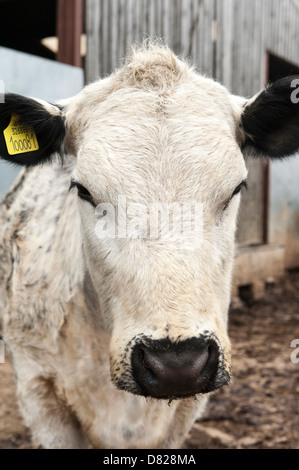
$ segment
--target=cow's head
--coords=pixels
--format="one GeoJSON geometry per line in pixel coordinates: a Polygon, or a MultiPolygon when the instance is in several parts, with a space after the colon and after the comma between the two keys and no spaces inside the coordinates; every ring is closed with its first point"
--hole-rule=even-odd
{"type": "Polygon", "coordinates": [[[230,380],[230,345],[227,333],[227,323],[236,221],[242,187],[246,185],[247,173],[244,156],[248,153],[279,158],[293,154],[299,147],[299,108],[293,76],[274,83],[249,101],[230,95],[226,89],[214,81],[199,75],[166,48],[153,48],[135,51],[124,67],[108,78],[85,87],[77,96],[57,106],[15,95],[6,95],[5,103],[0,105],[0,149],[2,157],[12,163],[28,166],[50,161],[54,152],[76,156],[71,185],[77,191],[87,271],[92,285],[98,296],[101,312],[111,333],[110,351],[112,380],[120,388],[136,394],[161,398],[181,398],[212,391],[230,380]],[[160,208],[169,223],[168,231],[156,215],[160,208]],[[19,128],[23,124],[20,134],[13,134],[12,127],[19,128]]]}

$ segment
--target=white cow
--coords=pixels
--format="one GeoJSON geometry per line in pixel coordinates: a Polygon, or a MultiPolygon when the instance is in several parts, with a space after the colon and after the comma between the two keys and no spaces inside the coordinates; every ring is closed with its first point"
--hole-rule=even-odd
{"type": "Polygon", "coordinates": [[[230,345],[227,326],[236,221],[241,189],[246,183],[247,172],[244,157],[245,153],[262,154],[277,158],[293,154],[299,147],[299,105],[292,100],[292,78],[280,80],[249,101],[231,95],[223,86],[197,73],[165,47],[149,45],[134,50],[123,67],[107,78],[87,86],[76,96],[57,105],[8,93],[0,107],[0,155],[4,160],[27,167],[4,200],[1,207],[0,247],[1,254],[0,288],[5,340],[13,354],[21,411],[37,445],[47,448],[173,448],[181,446],[193,422],[202,413],[210,393],[230,381],[230,345]],[[163,223],[152,215],[159,206],[171,208],[168,231],[164,232],[163,223]],[[188,228],[182,225],[188,207],[190,218],[188,228]],[[179,222],[184,229],[178,232],[171,231],[179,222]],[[158,223],[152,231],[153,220],[158,223]]]}

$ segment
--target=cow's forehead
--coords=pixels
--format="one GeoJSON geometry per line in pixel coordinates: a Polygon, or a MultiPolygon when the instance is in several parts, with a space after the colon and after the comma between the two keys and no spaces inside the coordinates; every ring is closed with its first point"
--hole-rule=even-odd
{"type": "Polygon", "coordinates": [[[96,194],[105,191],[130,194],[136,198],[136,192],[140,191],[140,197],[154,199],[163,197],[163,191],[175,198],[177,196],[196,197],[199,191],[210,191],[214,188],[228,185],[228,189],[240,183],[246,173],[244,161],[236,140],[237,122],[230,96],[226,89],[214,81],[197,74],[184,64],[184,72],[170,84],[141,83],[121,80],[117,74],[98,84],[94,84],[85,91],[84,99],[80,104],[79,121],[85,125],[77,128],[79,134],[78,157],[76,173],[81,182],[96,194]]]}
{"type": "Polygon", "coordinates": [[[245,165],[235,137],[233,116],[207,104],[207,100],[203,102],[201,94],[195,94],[186,101],[174,98],[161,104],[158,98],[138,92],[121,96],[121,93],[99,106],[98,113],[94,112],[94,117],[89,128],[85,130],[79,151],[76,171],[83,184],[97,188],[104,188],[108,185],[118,191],[135,191],[138,185],[143,194],[147,187],[147,194],[160,191],[162,186],[176,191],[193,188],[198,191],[199,183],[207,190],[212,186],[218,186],[230,176],[233,186],[238,184],[243,176],[245,165]],[[122,104],[117,106],[120,98],[122,104]]]}

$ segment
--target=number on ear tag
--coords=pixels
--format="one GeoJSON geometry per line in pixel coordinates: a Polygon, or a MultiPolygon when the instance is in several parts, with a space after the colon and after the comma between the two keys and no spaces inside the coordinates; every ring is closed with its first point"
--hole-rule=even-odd
{"type": "Polygon", "coordinates": [[[35,151],[39,149],[39,147],[35,131],[33,126],[25,124],[20,123],[20,117],[14,113],[11,117],[10,122],[8,126],[3,132],[6,144],[7,150],[9,155],[13,155],[35,151]]]}

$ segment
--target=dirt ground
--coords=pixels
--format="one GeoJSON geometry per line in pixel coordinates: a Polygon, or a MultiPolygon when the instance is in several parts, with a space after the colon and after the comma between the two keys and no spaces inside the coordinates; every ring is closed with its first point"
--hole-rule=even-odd
{"type": "MultiPolygon", "coordinates": [[[[206,448],[211,449],[223,448],[232,449],[299,449],[299,362],[295,363],[291,361],[291,354],[296,351],[291,346],[292,339],[299,339],[299,272],[294,272],[287,275],[283,282],[269,287],[263,300],[231,309],[229,328],[233,349],[233,369],[234,379],[232,385],[225,387],[214,395],[203,418],[195,424],[184,447],[190,449],[206,448]]],[[[30,436],[20,416],[16,402],[14,375],[9,355],[6,350],[6,362],[0,366],[0,449],[11,449],[32,448],[30,436]]]]}

